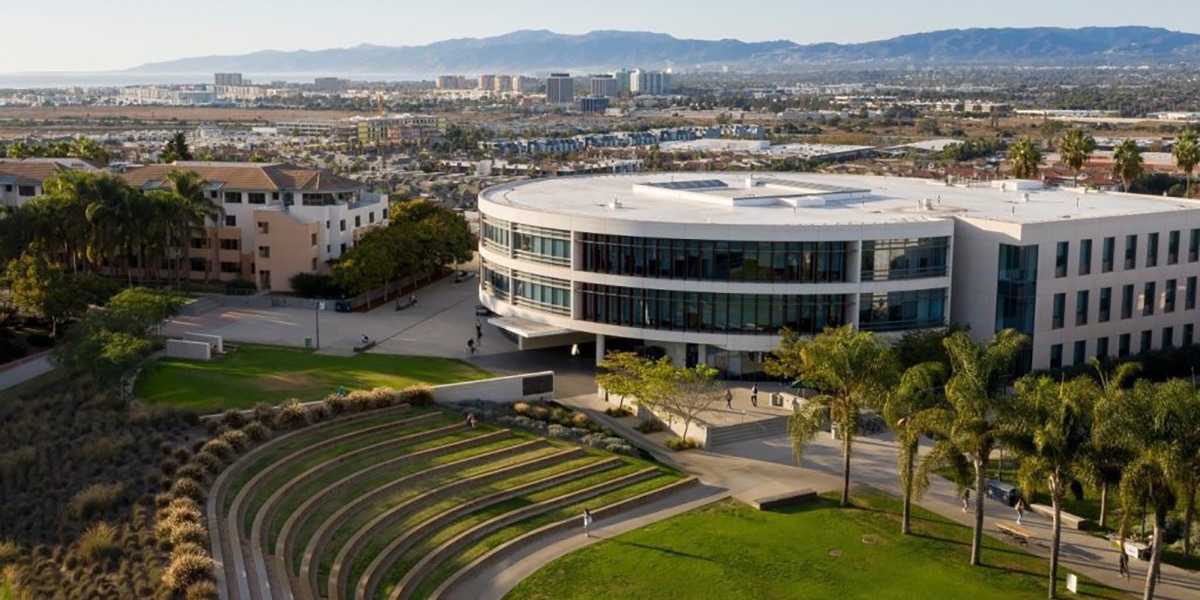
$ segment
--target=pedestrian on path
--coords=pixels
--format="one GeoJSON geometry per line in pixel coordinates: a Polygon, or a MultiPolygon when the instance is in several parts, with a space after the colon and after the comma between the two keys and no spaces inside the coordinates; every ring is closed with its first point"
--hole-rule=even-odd
{"type": "Polygon", "coordinates": [[[476,341],[473,339],[469,339],[467,343],[470,355],[474,355],[476,352],[476,341]]]}
{"type": "Polygon", "coordinates": [[[1122,546],[1118,561],[1119,575],[1128,580],[1130,579],[1129,565],[1128,563],[1129,557],[1122,546]]]}
{"type": "Polygon", "coordinates": [[[756,384],[754,384],[751,389],[750,398],[751,402],[754,407],[757,407],[757,403],[758,389],[756,384]]]}
{"type": "Polygon", "coordinates": [[[468,412],[466,419],[466,424],[471,428],[475,428],[476,424],[476,419],[473,412],[468,412]]]}
{"type": "Polygon", "coordinates": [[[591,514],[589,509],[585,508],[583,514],[583,526],[585,537],[590,537],[590,528],[593,522],[593,518],[591,514]]]}
{"type": "Polygon", "coordinates": [[[961,498],[962,511],[965,513],[968,512],[969,505],[971,492],[970,488],[964,488],[961,498]]]}
{"type": "Polygon", "coordinates": [[[733,397],[731,390],[727,388],[725,392],[725,399],[728,409],[732,409],[731,404],[733,397]]]}
{"type": "Polygon", "coordinates": [[[411,306],[415,306],[417,304],[417,300],[415,296],[416,295],[410,295],[409,301],[411,306]]]}
{"type": "Polygon", "coordinates": [[[477,317],[475,321],[476,337],[477,340],[480,340],[482,336],[482,325],[481,320],[477,317]]]}
{"type": "Polygon", "coordinates": [[[368,345],[369,341],[369,339],[368,335],[364,334],[362,337],[362,345],[364,346],[368,345]]]}
{"type": "Polygon", "coordinates": [[[570,351],[573,358],[578,358],[581,352],[578,344],[573,344],[570,351]]]}
{"type": "Polygon", "coordinates": [[[1016,524],[1021,525],[1025,509],[1025,504],[1022,497],[1018,497],[1016,504],[1014,506],[1017,517],[1016,518],[1016,524]]]}

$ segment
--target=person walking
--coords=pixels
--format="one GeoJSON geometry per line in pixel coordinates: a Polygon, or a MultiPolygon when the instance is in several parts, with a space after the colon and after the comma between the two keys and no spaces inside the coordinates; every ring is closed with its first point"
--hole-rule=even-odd
{"type": "Polygon", "coordinates": [[[482,325],[481,320],[477,317],[475,321],[476,337],[477,340],[481,340],[482,334],[482,325]]]}
{"type": "Polygon", "coordinates": [[[1014,507],[1016,514],[1016,524],[1021,525],[1025,509],[1025,504],[1022,497],[1018,497],[1017,501],[1014,507]]]}
{"type": "Polygon", "coordinates": [[[1119,575],[1128,580],[1130,579],[1129,562],[1129,557],[1122,546],[1118,561],[1119,575]]]}
{"type": "Polygon", "coordinates": [[[570,351],[572,358],[578,358],[581,352],[578,344],[573,344],[570,351]]]}
{"type": "Polygon", "coordinates": [[[362,346],[364,346],[368,345],[369,341],[369,339],[368,335],[364,334],[362,337],[362,346]]]}
{"type": "Polygon", "coordinates": [[[474,355],[476,352],[476,342],[473,338],[469,339],[467,343],[470,355],[474,355]]]}
{"type": "Polygon", "coordinates": [[[593,518],[591,514],[589,509],[584,508],[583,515],[583,526],[585,537],[590,537],[590,528],[593,522],[593,518]]]}
{"type": "Polygon", "coordinates": [[[415,296],[416,295],[410,295],[409,302],[411,306],[415,306],[417,304],[417,300],[415,296]]]}
{"type": "Polygon", "coordinates": [[[750,399],[753,407],[757,407],[757,403],[758,389],[756,384],[753,384],[751,390],[750,395],[750,399]]]}
{"type": "Polygon", "coordinates": [[[476,419],[473,412],[468,412],[466,419],[466,424],[471,428],[475,428],[476,424],[476,419]]]}
{"type": "Polygon", "coordinates": [[[725,399],[728,409],[733,409],[731,404],[733,397],[731,390],[727,388],[725,392],[725,399]]]}
{"type": "Polygon", "coordinates": [[[966,487],[963,491],[961,498],[962,511],[965,513],[968,512],[969,505],[971,493],[971,489],[966,487]]]}

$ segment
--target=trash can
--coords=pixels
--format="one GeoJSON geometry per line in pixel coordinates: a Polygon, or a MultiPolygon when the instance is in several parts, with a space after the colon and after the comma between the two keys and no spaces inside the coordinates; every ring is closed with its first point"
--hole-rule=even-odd
{"type": "Polygon", "coordinates": [[[305,340],[305,348],[312,348],[312,343],[313,341],[311,337],[306,337],[305,340]]]}
{"type": "Polygon", "coordinates": [[[1011,507],[1015,505],[1019,497],[1019,489],[1002,481],[993,479],[987,479],[986,484],[987,496],[1002,503],[1007,506],[1011,507]]]}
{"type": "Polygon", "coordinates": [[[784,399],[781,393],[776,392],[771,394],[770,402],[772,406],[777,407],[783,407],[784,403],[784,399]]]}

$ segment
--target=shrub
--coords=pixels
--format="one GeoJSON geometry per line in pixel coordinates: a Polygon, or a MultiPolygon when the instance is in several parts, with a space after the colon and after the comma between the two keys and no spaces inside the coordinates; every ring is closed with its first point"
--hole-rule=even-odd
{"type": "Polygon", "coordinates": [[[528,413],[531,407],[529,403],[521,401],[513,404],[512,408],[517,414],[521,414],[523,415],[528,413]]]}
{"type": "Polygon", "coordinates": [[[202,545],[208,541],[208,534],[205,528],[201,524],[189,521],[177,521],[168,531],[168,539],[174,547],[187,543],[202,545]]]}
{"type": "Polygon", "coordinates": [[[78,518],[82,520],[89,520],[96,516],[107,513],[125,500],[125,484],[120,482],[93,484],[73,497],[70,504],[71,512],[78,518]]]}
{"type": "Polygon", "coordinates": [[[275,418],[274,428],[284,430],[292,430],[299,429],[309,424],[309,414],[307,409],[296,399],[290,399],[280,406],[277,414],[275,418]]]}
{"type": "Polygon", "coordinates": [[[255,421],[246,425],[242,430],[250,440],[256,443],[261,443],[267,441],[271,438],[270,430],[260,422],[255,421]]]}
{"type": "Polygon", "coordinates": [[[421,407],[433,405],[434,399],[432,389],[424,386],[415,386],[406,389],[399,393],[399,403],[406,403],[414,407],[421,407]]]}
{"type": "Polygon", "coordinates": [[[187,554],[173,556],[171,562],[163,575],[163,583],[176,592],[182,592],[194,584],[212,580],[215,563],[211,558],[187,554]]]}
{"type": "Polygon", "coordinates": [[[665,440],[665,446],[674,451],[680,451],[702,447],[701,444],[692,438],[683,438],[673,437],[665,440]]]}
{"type": "Polygon", "coordinates": [[[221,423],[230,429],[239,429],[243,427],[249,422],[250,418],[243,413],[243,411],[234,409],[227,409],[222,415],[220,419],[221,423]]]}
{"type": "Polygon", "coordinates": [[[217,588],[214,582],[210,581],[198,581],[188,586],[185,593],[185,600],[217,600],[219,596],[217,588]]]}
{"type": "Polygon", "coordinates": [[[209,556],[209,552],[203,545],[192,542],[184,542],[174,547],[172,551],[172,555],[185,555],[190,554],[200,556],[209,556]]]}
{"type": "Polygon", "coordinates": [[[191,464],[198,465],[213,475],[217,475],[223,470],[227,463],[215,454],[208,452],[200,452],[193,457],[191,464]]]}
{"type": "Polygon", "coordinates": [[[230,430],[221,435],[221,439],[237,452],[242,452],[253,446],[253,443],[247,434],[240,430],[230,430]]]}
{"type": "Polygon", "coordinates": [[[230,443],[221,438],[217,438],[210,440],[203,445],[201,449],[201,453],[211,453],[227,463],[231,462],[236,458],[237,453],[230,443]]]}
{"type": "Polygon", "coordinates": [[[611,417],[617,418],[621,418],[629,416],[632,416],[633,413],[628,408],[622,407],[616,407],[612,408],[608,408],[605,410],[605,414],[611,417]]]}
{"type": "Polygon", "coordinates": [[[199,503],[205,501],[206,497],[206,493],[202,484],[194,479],[183,477],[176,479],[172,485],[171,490],[172,495],[177,498],[189,498],[199,503]]]}
{"type": "Polygon", "coordinates": [[[275,406],[261,402],[256,404],[252,411],[252,415],[253,420],[267,427],[273,427],[275,422],[277,410],[275,406]]]}
{"type": "Polygon", "coordinates": [[[16,543],[6,540],[1,542],[0,543],[0,566],[3,566],[9,563],[16,562],[23,554],[20,547],[16,543]]]}
{"type": "Polygon", "coordinates": [[[193,479],[204,484],[208,484],[211,480],[212,475],[209,471],[199,464],[195,462],[191,462],[181,467],[175,472],[175,476],[193,479]]]}
{"type": "Polygon", "coordinates": [[[559,439],[572,440],[576,439],[575,433],[571,429],[555,423],[547,426],[547,435],[553,438],[559,439]]]}
{"type": "Polygon", "coordinates": [[[183,464],[189,462],[191,458],[192,453],[185,448],[180,447],[174,450],[173,455],[177,462],[183,464]]]}
{"type": "Polygon", "coordinates": [[[664,427],[660,422],[654,419],[649,419],[643,421],[634,427],[635,430],[644,434],[648,434],[663,431],[664,427]]]}
{"type": "Polygon", "coordinates": [[[179,463],[172,458],[168,457],[161,462],[160,467],[163,474],[167,476],[171,476],[175,474],[180,466],[179,463]]]}
{"type": "Polygon", "coordinates": [[[123,549],[117,539],[117,530],[107,523],[101,522],[91,526],[84,531],[79,540],[79,553],[82,558],[90,563],[103,565],[112,559],[120,558],[123,549]]]}
{"type": "Polygon", "coordinates": [[[581,412],[576,412],[570,415],[570,422],[572,427],[589,428],[594,425],[593,424],[588,416],[581,412]]]}
{"type": "Polygon", "coordinates": [[[335,416],[343,414],[347,412],[351,409],[350,401],[344,396],[333,394],[323,400],[322,405],[328,410],[329,414],[335,416]]]}
{"type": "Polygon", "coordinates": [[[308,408],[309,419],[310,423],[319,423],[329,419],[332,414],[328,407],[323,404],[325,403],[319,403],[308,408]]]}

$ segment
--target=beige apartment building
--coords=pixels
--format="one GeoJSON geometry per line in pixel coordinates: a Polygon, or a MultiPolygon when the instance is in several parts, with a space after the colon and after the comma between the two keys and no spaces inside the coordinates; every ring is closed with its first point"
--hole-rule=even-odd
{"type": "Polygon", "coordinates": [[[227,281],[240,278],[255,282],[260,290],[291,292],[289,277],[302,272],[330,273],[329,261],[338,258],[372,228],[386,224],[388,217],[388,196],[366,192],[361,183],[320,170],[279,163],[181,162],[132,168],[120,175],[132,184],[146,191],[167,187],[167,174],[175,170],[194,171],[207,182],[205,189],[210,199],[221,205],[225,213],[222,222],[212,224],[205,237],[193,238],[189,254],[192,280],[212,279],[227,281]]]}
{"type": "Polygon", "coordinates": [[[18,206],[43,194],[43,183],[60,172],[69,170],[98,171],[98,167],[82,159],[68,158],[42,158],[8,159],[0,158],[0,206],[18,206]]]}

